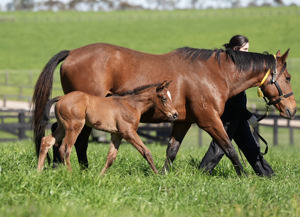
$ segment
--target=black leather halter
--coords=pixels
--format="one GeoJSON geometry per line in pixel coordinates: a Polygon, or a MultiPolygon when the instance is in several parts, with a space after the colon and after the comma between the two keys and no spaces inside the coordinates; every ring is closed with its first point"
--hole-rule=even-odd
{"type": "MultiPolygon", "coordinates": [[[[276,77],[280,77],[280,75],[284,72],[286,68],[286,64],[285,63],[281,70],[278,76],[277,75],[277,69],[275,66],[275,70],[276,71],[272,72],[272,77],[270,81],[264,86],[262,88],[263,91],[268,85],[275,85],[279,93],[278,98],[273,101],[270,100],[268,101],[265,96],[263,97],[267,105],[274,105],[280,102],[282,99],[287,98],[293,95],[293,92],[287,94],[283,94],[282,90],[279,85],[277,81],[276,82],[276,77]]],[[[273,98],[275,98],[274,96],[273,98]]]]}

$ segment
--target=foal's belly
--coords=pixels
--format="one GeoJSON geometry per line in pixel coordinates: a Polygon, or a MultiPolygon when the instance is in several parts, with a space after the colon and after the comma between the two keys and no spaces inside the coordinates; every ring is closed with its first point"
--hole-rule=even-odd
{"type": "Polygon", "coordinates": [[[86,125],[93,128],[97,130],[103,131],[111,133],[117,133],[118,131],[117,126],[116,128],[116,124],[113,124],[113,120],[112,122],[106,122],[100,121],[92,122],[92,123],[88,121],[87,120],[86,125]]]}

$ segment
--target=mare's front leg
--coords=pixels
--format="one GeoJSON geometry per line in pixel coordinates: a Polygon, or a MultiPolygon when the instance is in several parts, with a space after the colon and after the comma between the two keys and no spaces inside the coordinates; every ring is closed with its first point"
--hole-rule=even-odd
{"type": "MultiPolygon", "coordinates": [[[[222,149],[226,155],[231,161],[233,164],[237,174],[241,177],[242,173],[243,173],[247,175],[243,168],[243,167],[239,159],[238,154],[235,149],[229,138],[221,120],[220,117],[216,116],[215,119],[209,121],[212,123],[209,127],[204,127],[204,130],[209,133],[216,142],[222,149]]],[[[201,127],[201,126],[198,122],[198,126],[201,127]]]]}
{"type": "Polygon", "coordinates": [[[148,162],[151,168],[154,172],[154,173],[158,174],[158,172],[155,166],[151,152],[143,143],[139,136],[138,135],[136,131],[132,130],[126,130],[126,132],[127,133],[123,134],[124,139],[125,139],[133,145],[142,155],[148,162]]]}
{"type": "Polygon", "coordinates": [[[107,160],[103,169],[100,174],[101,175],[103,175],[107,170],[113,163],[117,156],[118,150],[122,139],[121,135],[111,133],[111,139],[110,148],[107,156],[107,160]]]}
{"type": "Polygon", "coordinates": [[[173,161],[175,160],[176,156],[181,144],[184,137],[189,129],[191,125],[191,123],[187,122],[175,122],[173,126],[172,132],[166,152],[166,160],[164,166],[162,170],[163,173],[166,173],[172,165],[173,161]]]}

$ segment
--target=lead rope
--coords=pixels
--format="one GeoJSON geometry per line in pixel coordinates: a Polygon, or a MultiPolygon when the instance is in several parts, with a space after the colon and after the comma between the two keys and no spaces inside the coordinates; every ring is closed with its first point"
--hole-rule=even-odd
{"type": "MultiPolygon", "coordinates": [[[[256,134],[262,142],[266,145],[265,152],[263,153],[261,152],[262,155],[266,155],[268,151],[268,145],[267,141],[263,138],[255,128],[253,128],[253,132],[257,133],[256,134]]],[[[266,104],[266,111],[264,115],[259,118],[258,119],[257,121],[259,122],[268,116],[269,112],[270,105],[269,104],[266,104]]],[[[265,97],[264,98],[264,99],[266,102],[267,103],[267,101],[265,97]]]]}
{"type": "MultiPolygon", "coordinates": [[[[267,141],[263,138],[255,128],[251,127],[253,131],[266,146],[265,151],[263,154],[261,151],[261,155],[266,155],[268,152],[268,145],[267,141]]],[[[270,105],[266,104],[266,110],[265,114],[258,118],[257,122],[259,122],[268,116],[269,112],[269,109],[270,105]]],[[[247,166],[247,165],[243,156],[239,147],[238,148],[238,152],[239,150],[240,157],[242,160],[246,168],[247,166]]],[[[264,96],[265,102],[266,100],[264,96]]]]}

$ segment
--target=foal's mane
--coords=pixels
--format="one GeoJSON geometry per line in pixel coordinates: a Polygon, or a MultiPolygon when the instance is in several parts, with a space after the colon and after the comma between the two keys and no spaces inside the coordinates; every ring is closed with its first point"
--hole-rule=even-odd
{"type": "Polygon", "coordinates": [[[136,88],[132,90],[126,91],[127,92],[115,93],[111,95],[113,96],[120,96],[133,95],[137,95],[143,92],[148,89],[153,87],[157,87],[163,83],[156,83],[154,84],[144,85],[136,88]]]}
{"type": "Polygon", "coordinates": [[[221,65],[220,55],[225,52],[227,61],[230,59],[236,66],[239,71],[246,71],[251,69],[251,66],[253,71],[262,71],[267,68],[272,70],[271,71],[275,70],[276,62],[274,56],[266,52],[262,53],[243,52],[230,49],[222,50],[224,49],[216,49],[212,50],[206,49],[199,49],[187,47],[181,47],[183,48],[178,48],[175,52],[184,58],[191,61],[195,61],[197,59],[204,61],[208,60],[210,58],[215,54],[215,58],[221,65]]]}

